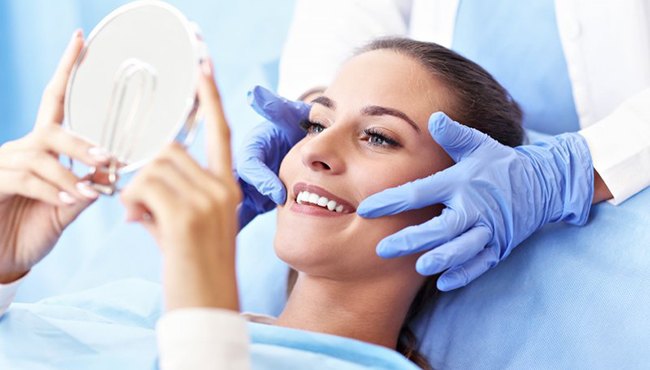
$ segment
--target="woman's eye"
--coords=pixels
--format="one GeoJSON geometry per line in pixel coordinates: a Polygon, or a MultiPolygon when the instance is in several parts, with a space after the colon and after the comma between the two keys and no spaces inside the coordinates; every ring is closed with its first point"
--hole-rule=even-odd
{"type": "Polygon", "coordinates": [[[369,141],[371,144],[376,145],[383,145],[387,144],[387,140],[383,137],[378,135],[371,135],[369,141]]]}
{"type": "Polygon", "coordinates": [[[312,134],[316,134],[322,132],[325,128],[324,126],[318,123],[307,120],[304,121],[300,123],[301,127],[305,130],[308,135],[312,134]]]}
{"type": "Polygon", "coordinates": [[[401,147],[400,143],[384,134],[372,128],[364,130],[364,132],[368,139],[367,140],[370,145],[381,147],[385,147],[394,148],[401,147]]]}

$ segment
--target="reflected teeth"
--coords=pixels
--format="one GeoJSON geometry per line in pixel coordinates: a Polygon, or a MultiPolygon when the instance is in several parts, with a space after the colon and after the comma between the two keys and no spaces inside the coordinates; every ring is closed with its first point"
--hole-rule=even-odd
{"type": "Polygon", "coordinates": [[[296,201],[299,204],[310,203],[328,209],[328,210],[340,213],[343,211],[343,206],[338,204],[335,200],[330,200],[327,198],[314,193],[310,193],[306,191],[301,191],[298,195],[296,201]]]}

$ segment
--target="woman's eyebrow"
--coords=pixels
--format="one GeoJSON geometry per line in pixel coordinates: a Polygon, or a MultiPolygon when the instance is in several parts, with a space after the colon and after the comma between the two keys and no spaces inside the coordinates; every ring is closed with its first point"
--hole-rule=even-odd
{"type": "MultiPolygon", "coordinates": [[[[420,133],[421,131],[417,124],[404,113],[396,109],[392,108],[385,107],[373,105],[364,107],[361,112],[365,115],[374,116],[390,115],[401,119],[408,123],[417,133],[420,133]]],[[[312,100],[312,103],[322,105],[330,109],[335,110],[336,108],[336,103],[331,99],[323,95],[322,95],[312,100]]]]}
{"type": "Polygon", "coordinates": [[[396,109],[379,106],[367,106],[362,109],[362,114],[371,116],[375,116],[390,115],[401,119],[408,123],[417,133],[420,133],[421,131],[417,124],[404,113],[396,109]]]}
{"type": "Polygon", "coordinates": [[[321,95],[311,101],[311,103],[314,103],[322,105],[333,110],[337,109],[336,108],[336,105],[334,101],[327,97],[323,95],[321,95]]]}

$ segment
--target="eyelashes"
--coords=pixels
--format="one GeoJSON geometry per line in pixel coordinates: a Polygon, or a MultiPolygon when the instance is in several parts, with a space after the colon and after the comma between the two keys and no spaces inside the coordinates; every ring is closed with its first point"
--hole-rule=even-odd
{"type": "Polygon", "coordinates": [[[322,132],[325,128],[322,124],[318,123],[308,120],[304,120],[300,122],[300,126],[308,135],[311,134],[322,132]]]}
{"type": "Polygon", "coordinates": [[[402,145],[385,133],[382,133],[380,129],[374,128],[369,128],[363,130],[364,134],[368,137],[368,141],[371,145],[380,146],[386,146],[394,148],[398,148],[402,145]]]}
{"type": "MultiPolygon", "coordinates": [[[[371,127],[363,130],[363,134],[362,139],[372,146],[383,148],[394,149],[402,147],[400,143],[390,135],[378,128],[371,127]]],[[[320,123],[309,120],[305,120],[300,123],[301,128],[305,131],[307,135],[314,135],[323,131],[327,128],[320,123]]]]}

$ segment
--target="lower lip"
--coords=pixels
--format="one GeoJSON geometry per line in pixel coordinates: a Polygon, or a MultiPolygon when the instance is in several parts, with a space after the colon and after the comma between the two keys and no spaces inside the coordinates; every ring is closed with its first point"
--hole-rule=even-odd
{"type": "Polygon", "coordinates": [[[348,215],[346,213],[331,211],[325,208],[315,205],[301,204],[293,202],[290,208],[294,212],[306,214],[315,216],[330,217],[338,217],[348,215]]]}

